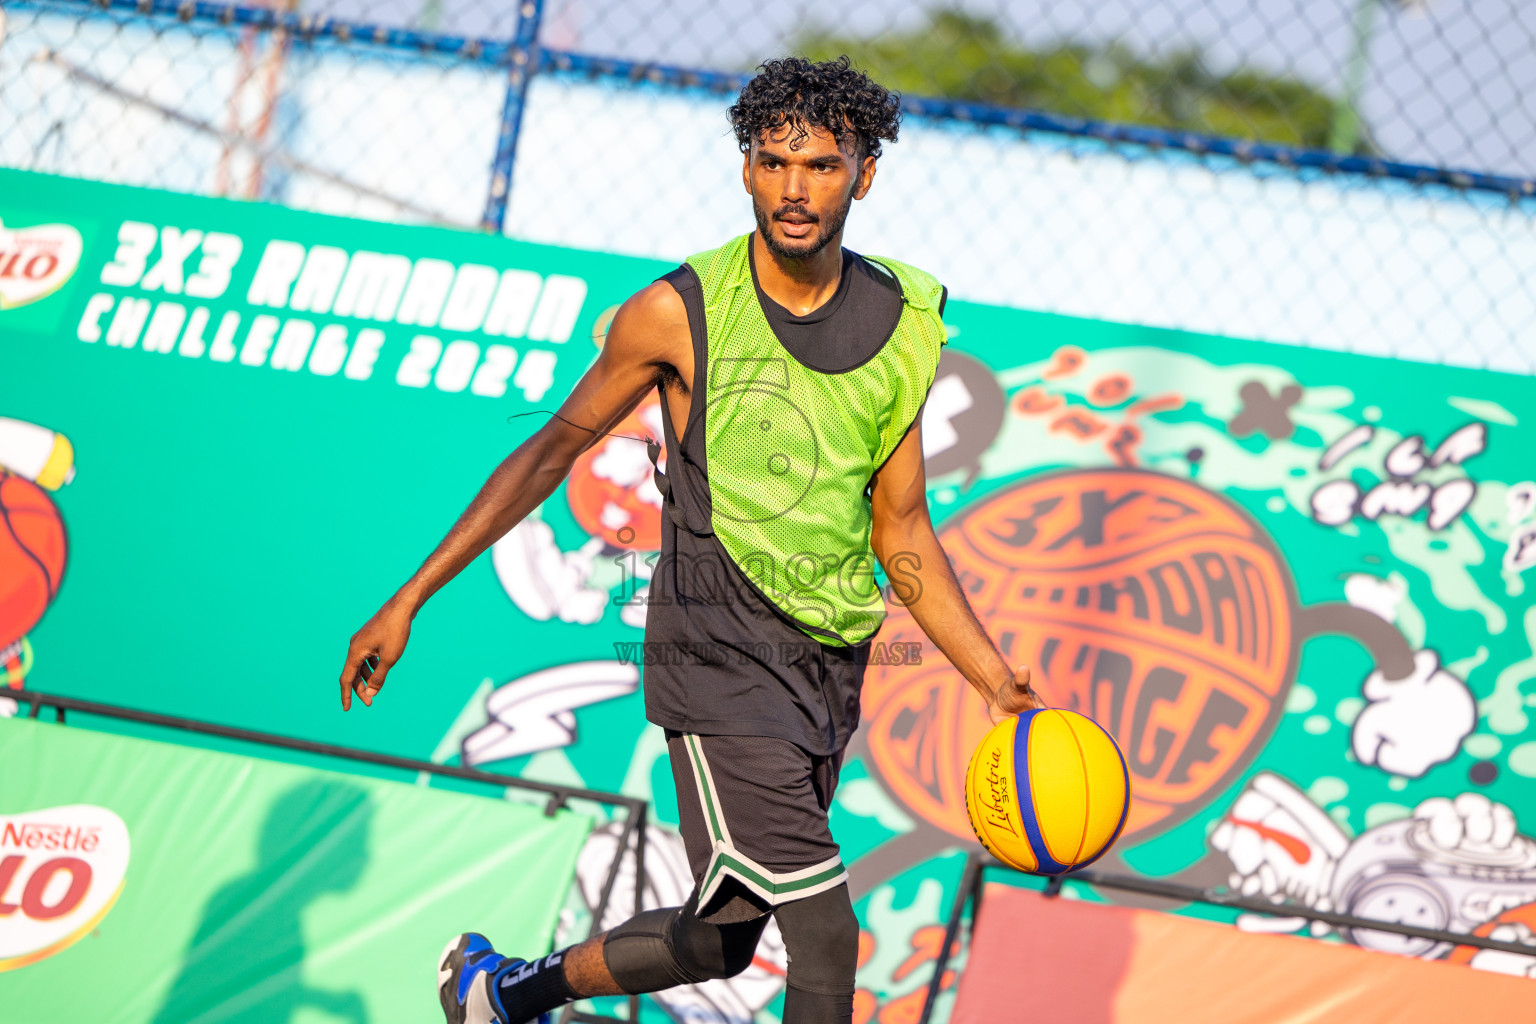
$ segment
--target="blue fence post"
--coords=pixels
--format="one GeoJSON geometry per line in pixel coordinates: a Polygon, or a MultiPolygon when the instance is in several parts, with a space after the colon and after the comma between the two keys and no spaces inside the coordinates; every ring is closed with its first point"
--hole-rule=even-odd
{"type": "Polygon", "coordinates": [[[517,145],[529,84],[538,64],[538,34],[543,12],[543,0],[521,0],[516,31],[509,56],[507,89],[482,226],[486,231],[503,232],[517,145]]]}

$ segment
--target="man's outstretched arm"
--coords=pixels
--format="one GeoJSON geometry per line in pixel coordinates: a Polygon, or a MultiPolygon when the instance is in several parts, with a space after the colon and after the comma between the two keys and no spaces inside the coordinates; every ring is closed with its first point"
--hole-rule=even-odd
{"type": "Polygon", "coordinates": [[[1030,687],[1029,667],[1011,668],[970,608],[932,526],[927,504],[920,417],[877,473],[871,493],[873,520],[871,544],[896,592],[924,632],[987,702],[989,715],[996,723],[1006,716],[1043,705],[1030,687]]]}
{"type": "Polygon", "coordinates": [[[518,447],[494,470],[471,503],[420,568],[351,639],[340,681],[342,708],[349,711],[354,691],[368,706],[405,649],[412,620],[427,599],[548,498],[570,471],[575,459],[630,413],[655,385],[679,336],[686,342],[688,329],[683,301],[667,283],[656,283],[632,296],[615,315],[602,351],[552,419],[518,447]],[[358,667],[368,656],[376,656],[379,664],[365,682],[358,667]]]}

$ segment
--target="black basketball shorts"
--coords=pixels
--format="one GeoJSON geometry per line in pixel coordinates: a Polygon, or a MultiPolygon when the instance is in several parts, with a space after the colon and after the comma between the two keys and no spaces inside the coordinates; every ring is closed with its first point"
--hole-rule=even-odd
{"type": "Polygon", "coordinates": [[[787,740],[767,737],[699,735],[668,730],[666,736],[679,802],[680,827],[698,893],[698,918],[716,924],[757,918],[777,906],[831,889],[847,880],[847,873],[829,827],[828,814],[844,753],[815,757],[787,740]]]}

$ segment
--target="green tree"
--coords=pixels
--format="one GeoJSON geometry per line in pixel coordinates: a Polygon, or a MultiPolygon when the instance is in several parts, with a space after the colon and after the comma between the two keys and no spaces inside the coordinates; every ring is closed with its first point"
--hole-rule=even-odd
{"type": "MultiPolygon", "coordinates": [[[[911,95],[950,98],[1037,109],[1073,117],[1150,126],[1309,147],[1327,146],[1337,100],[1299,79],[1243,69],[1229,74],[1212,73],[1197,50],[1186,49],[1154,60],[1141,57],[1118,45],[1097,48],[1066,43],[1040,50],[1027,50],[1009,39],[997,21],[956,10],[932,10],[925,25],[914,31],[858,38],[815,28],[804,29],[790,39],[792,50],[814,60],[829,59],[845,53],[881,83],[911,95]]],[[[1367,139],[1360,144],[1361,151],[1372,151],[1367,139]]]]}

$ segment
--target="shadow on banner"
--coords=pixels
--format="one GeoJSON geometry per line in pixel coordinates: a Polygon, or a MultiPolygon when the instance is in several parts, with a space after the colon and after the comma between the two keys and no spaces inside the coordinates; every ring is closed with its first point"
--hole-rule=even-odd
{"type": "Polygon", "coordinates": [[[356,990],[331,990],[312,986],[302,973],[306,952],[302,924],[303,911],[321,897],[350,890],[367,865],[374,808],[368,792],[344,781],[310,780],[285,791],[273,804],[260,832],[255,868],[219,889],[209,900],[178,974],[154,1020],[156,1024],[189,1024],[211,1013],[227,1024],[287,1024],[300,1008],[313,1008],[345,1021],[365,1024],[370,1019],[361,996],[356,990]]]}

